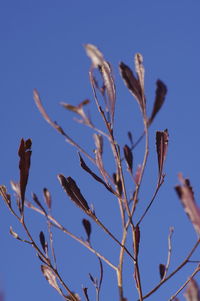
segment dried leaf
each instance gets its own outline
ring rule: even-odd
[[[108,109],[110,116],[111,122],[113,125],[115,107],[116,95],[115,86],[112,74],[112,71],[108,62],[106,62],[104,58],[102,53],[99,51],[97,47],[91,44],[86,44],[85,47],[87,55],[88,55],[92,62],[93,66],[93,68],[97,68],[100,70],[106,90],[108,98]]]
[[[34,193],[32,193],[32,197],[33,201],[37,204],[44,213],[47,217],[46,209],[45,211],[45,209],[40,202],[36,194]]]
[[[48,189],[46,188],[44,188],[43,191],[45,201],[48,208],[51,209],[52,199],[51,200],[51,195]]]
[[[102,184],[106,187],[106,189],[113,193],[113,192],[112,188],[108,185],[98,176],[88,167],[82,157],[81,156],[79,152],[79,154],[80,164],[83,169],[91,175],[94,179]]]
[[[157,84],[156,94],[153,108],[152,113],[149,119],[149,124],[151,124],[157,114],[160,110],[163,105],[164,101],[165,101],[165,97],[167,93],[167,87],[161,80],[157,80],[156,84]]]
[[[44,276],[51,286],[55,289],[62,295],[63,295],[60,288],[59,287],[56,280],[56,276],[50,267],[43,265],[41,265],[41,270]]]
[[[124,156],[128,166],[128,168],[131,172],[132,174],[133,162],[133,157],[132,152],[129,146],[127,145],[125,145],[123,149],[124,149]]]
[[[95,134],[93,135],[96,148],[102,156],[103,152],[103,137],[99,134]]]
[[[16,239],[17,239],[21,240],[19,236],[16,232],[15,233],[10,225],[10,234]]]
[[[10,227],[10,232],[9,230],[10,233],[14,238],[19,240],[20,241],[30,244],[33,244],[31,242],[23,239],[19,237],[19,235],[14,231],[13,230],[11,226]]]
[[[200,292],[197,282],[193,279],[192,278],[187,286],[187,288],[185,294],[184,294],[187,301],[200,301]]]
[[[89,298],[87,291],[88,291],[88,288],[84,287],[83,290],[84,295],[87,301],[90,301]]]
[[[89,275],[90,279],[95,286],[96,286],[96,278],[94,278],[89,272]]]
[[[166,268],[164,264],[160,264],[159,267],[159,271],[161,280],[162,280],[165,274]]]
[[[192,223],[199,236],[200,234],[200,209],[196,204],[194,196],[194,193],[191,186],[190,187],[190,183],[189,179],[184,179],[182,175],[183,174],[179,174],[179,179],[181,183],[181,185],[180,186],[176,186],[175,189],[181,201],[185,211]]]
[[[131,145],[132,148],[133,146],[133,141],[132,134],[129,130],[128,135],[128,137],[130,141]]]
[[[82,222],[83,225],[87,235],[87,240],[89,243],[90,239],[91,231],[91,226],[90,222],[86,219],[83,219]]]
[[[115,173],[113,173],[113,179],[117,189],[120,196],[122,195],[122,185],[121,180],[119,176],[120,175],[118,175]]]
[[[70,177],[66,178],[61,174],[59,176],[58,174],[58,179],[60,182],[63,188],[73,202],[86,213],[90,212],[90,209],[87,202],[81,193],[75,181]]]
[[[146,104],[145,102],[144,91],[144,72],[145,74],[143,63],[143,58],[141,54],[139,53],[138,52],[135,56],[135,65],[136,73],[138,77],[138,80],[140,84],[142,95],[142,99],[141,106],[143,112]]]
[[[41,245],[45,253],[46,253],[47,249],[47,245],[45,239],[45,237],[43,231],[41,231],[39,236]]]
[[[133,239],[134,247],[134,253],[136,259],[137,257],[139,252],[140,236],[140,230],[139,225],[137,225],[134,231]]]
[[[134,178],[134,180],[136,185],[139,185],[140,179],[141,179],[142,165],[139,164],[136,171]]]
[[[119,66],[121,75],[127,87],[133,95],[137,101],[139,105],[142,112],[144,112],[143,95],[142,87],[141,86],[138,78],[136,78],[132,70],[126,65],[122,62],[121,62]]]
[[[20,158],[19,162],[20,176],[20,185],[21,203],[21,213],[23,213],[25,197],[25,193],[28,179],[29,173],[30,163],[32,151],[31,150],[32,143],[30,139],[24,141],[24,139],[21,139],[20,148],[19,146],[18,154]]]
[[[158,158],[159,176],[159,182],[161,179],[163,170],[164,160],[165,162],[168,146],[168,138],[169,140],[168,130],[166,129],[165,131],[161,132],[157,131],[156,134],[156,138],[157,154]]]
[[[19,199],[21,196],[20,190],[20,186],[19,183],[15,183],[14,181],[10,181],[11,187],[16,194]]]
[[[83,106],[89,103],[90,101],[87,99],[86,99],[76,106],[72,105],[67,103],[61,102],[61,104],[64,108],[77,114],[83,119],[79,120],[76,120],[83,123],[89,126],[92,126],[92,122],[91,121],[84,111]]]
[[[7,191],[6,186],[2,185],[0,187],[0,194],[10,209],[11,205],[11,199],[10,194],[7,194]]]

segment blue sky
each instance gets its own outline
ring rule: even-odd
[[[93,120],[96,112],[88,76],[90,62],[83,47],[84,43],[91,43],[97,46],[112,65],[117,88],[116,119],[116,129],[117,135],[123,146],[127,141],[127,130],[133,131],[134,137],[138,137],[142,130],[141,116],[137,104],[124,85],[119,74],[118,65],[121,60],[133,68],[134,53],[139,52],[144,56],[145,74],[145,86],[149,113],[153,104],[156,79],[161,78],[168,87],[168,94],[163,108],[150,130],[150,155],[140,199],[142,205],[138,209],[139,216],[150,198],[156,185],[157,169],[157,160],[155,152],[155,131],[168,128],[170,137],[168,157],[165,164],[166,179],[157,199],[141,228],[141,267],[143,287],[145,293],[159,281],[158,264],[166,262],[167,252],[167,238],[169,226],[174,226],[172,263],[171,270],[186,256],[196,239],[196,234],[185,214],[174,191],[174,187],[178,182],[177,177],[178,171],[190,178],[195,192],[196,199],[200,199],[199,186],[199,134],[200,118],[199,90],[200,48],[199,31],[200,21],[199,16],[200,4],[198,0],[140,1],[129,0],[123,1],[78,1],[60,0],[56,1],[0,0],[0,34],[1,38],[0,59],[1,111],[0,125],[2,141],[0,152],[0,161],[1,167],[0,182],[8,186],[11,179],[17,181],[19,176],[17,151],[21,137],[31,138],[33,142],[32,164],[26,198],[31,200],[31,192],[36,192],[42,201],[42,189],[47,186],[52,193],[54,214],[68,228],[79,236],[85,236],[81,223],[84,214],[69,201],[59,185],[56,175],[60,173],[74,177],[90,204],[94,203],[97,212],[114,233],[120,232],[119,215],[115,200],[80,169],[76,151],[43,120],[33,101],[33,89],[37,88],[50,116],[65,128],[63,129],[93,153],[92,131],[72,121],[73,115],[66,111],[58,104],[62,101],[77,104],[88,97],[92,101]],[[10,224],[16,232],[23,236],[23,231],[1,201],[1,215],[0,288],[5,292],[5,301],[22,300],[61,300],[60,296],[50,287],[40,272],[39,261],[30,247],[15,240],[8,234]],[[97,277],[99,271],[97,259],[81,246],[55,230],[55,247],[60,269],[69,286],[81,294],[81,286],[88,286],[93,301],[94,293],[89,281],[88,272]],[[193,270],[194,265],[189,265],[148,300],[167,300],[179,287]],[[116,300],[117,294],[115,274],[106,265],[102,293],[102,300]],[[106,244],[108,257],[118,260],[112,242],[106,240],[105,235],[93,225],[93,240],[97,247],[103,250]],[[32,230],[34,237],[38,240],[38,233],[46,226],[38,215],[27,210],[28,223]],[[136,300],[137,295],[132,278],[133,267],[128,262],[125,286],[125,295],[131,300]],[[140,144],[134,156],[134,167],[140,162],[144,143]]]

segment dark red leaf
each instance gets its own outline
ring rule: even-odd
[[[80,208],[85,212],[87,213],[91,210],[90,209],[87,202],[81,193],[75,181],[70,177],[66,178],[61,174],[59,176],[58,174],[58,179],[60,182],[63,188],[73,202]]]
[[[86,219],[83,219],[82,222],[83,225],[87,235],[87,240],[89,243],[90,239],[91,231],[91,226],[90,222]]]
[[[121,75],[126,85],[137,101],[140,107],[142,112],[144,111],[143,96],[143,92],[138,78],[136,78],[132,70],[126,65],[122,62],[121,62],[119,66]]]
[[[162,132],[158,131],[156,133],[156,138],[157,154],[158,158],[159,176],[159,181],[161,180],[163,169],[164,161],[165,161],[168,148],[168,140],[169,138],[168,131],[166,128],[166,130]]]
[[[162,280],[165,274],[166,268],[164,264],[160,264],[159,267],[159,271],[161,280]]]
[[[27,184],[29,173],[30,164],[31,158],[31,152],[32,154],[31,147],[32,144],[31,139],[26,140],[22,139],[21,138],[20,148],[19,146],[18,154],[20,158],[19,162],[20,176],[20,184],[21,202],[21,213],[23,213],[24,206],[25,194]]]
[[[133,158],[132,151],[128,145],[125,145],[124,148],[124,156],[128,166],[129,169],[132,173],[133,163]]]
[[[137,258],[139,252],[140,236],[140,230],[139,225],[137,225],[134,231],[133,244],[134,242],[134,250],[135,258]]]
[[[46,244],[45,237],[43,231],[41,231],[39,236],[41,245],[45,253],[46,253]]]
[[[183,174],[179,174],[179,179],[181,183],[181,185],[180,186],[176,186],[175,189],[181,201],[185,211],[192,223],[197,233],[200,235],[200,209],[196,204],[194,196],[194,193],[190,184],[190,182],[188,179],[184,179],[182,175]]]
[[[36,194],[34,193],[32,193],[32,198],[34,202],[39,206],[37,207],[41,207],[40,208],[45,214],[46,216],[47,214],[45,208],[43,207],[38,198]]]
[[[165,84],[160,80],[157,80],[156,84],[157,86],[155,99],[153,108],[151,116],[149,119],[149,124],[151,124],[155,117],[157,113],[158,113],[162,106],[165,100],[165,97],[167,93],[167,88]]]
[[[111,187],[107,184],[98,176],[88,167],[83,159],[80,154],[79,152],[79,154],[80,164],[83,169],[91,175],[94,179],[102,184],[106,187],[106,189],[113,193],[113,191]]]

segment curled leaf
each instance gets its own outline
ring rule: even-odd
[[[194,196],[194,193],[190,184],[190,183],[189,179],[184,179],[182,175],[183,174],[179,174],[179,179],[181,183],[181,185],[175,187],[175,189],[180,199],[185,211],[193,225],[199,236],[200,234],[200,209],[196,204]]]
[[[91,231],[91,226],[90,222],[86,219],[83,219],[82,222],[83,225],[87,235],[87,240],[89,243],[90,239]]]
[[[45,208],[43,207],[36,194],[34,193],[32,193],[32,197],[33,201],[37,204],[44,213],[46,216],[47,214]]]
[[[51,268],[45,265],[41,265],[41,270],[44,276],[51,286],[55,289],[62,295],[63,295],[60,288],[59,287],[57,283],[56,276]]]
[[[167,87],[161,80],[157,80],[156,84],[157,86],[155,99],[153,109],[151,115],[149,119],[149,124],[151,124],[154,119],[156,115],[160,110],[163,105],[164,101],[165,101],[165,97],[167,93]]]
[[[29,173],[30,163],[32,151],[31,150],[32,143],[31,139],[26,140],[22,139],[21,138],[20,148],[19,146],[18,154],[20,158],[19,162],[20,176],[20,185],[21,203],[21,213],[23,213],[25,197],[25,193],[28,179]]]
[[[132,151],[128,145],[125,145],[124,148],[124,156],[128,166],[128,168],[131,172],[132,174],[133,162],[133,156]]]
[[[168,140],[169,138],[168,131],[166,128],[166,130],[162,132],[158,131],[156,133],[156,140],[157,154],[158,158],[159,176],[159,181],[161,180],[163,169],[164,162],[166,158],[168,146]]]
[[[141,77],[141,79],[137,78],[134,74],[132,70],[126,65],[122,62],[121,62],[119,66],[121,75],[127,87],[130,91],[137,101],[142,112],[144,113],[144,105],[145,107],[144,98],[144,93],[143,88],[141,85],[140,79],[141,81],[142,79],[142,74],[140,75]],[[138,75],[140,72],[138,68],[138,70]]]
[[[66,178],[61,174],[59,176],[58,174],[58,179],[60,182],[63,188],[73,202],[86,213],[90,212],[90,209],[87,202],[81,193],[79,188],[74,180],[70,177]]]
[[[91,44],[86,44],[85,47],[86,52],[88,56],[91,60],[93,65],[93,68],[98,68],[101,72],[105,88],[107,93],[108,99],[107,109],[108,109],[110,116],[111,122],[113,125],[114,117],[115,105],[116,97],[115,86],[110,65],[109,64],[104,58],[102,53],[101,53],[97,47]]]

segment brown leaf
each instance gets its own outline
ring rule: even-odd
[[[59,176],[58,174],[58,179],[60,182],[63,188],[73,202],[86,213],[90,212],[90,209],[87,202],[81,193],[75,181],[70,177],[66,178],[61,174]]]
[[[43,191],[45,201],[48,208],[51,209],[52,199],[51,200],[51,195],[48,189],[46,188],[44,188]]]
[[[83,219],[82,222],[83,225],[87,235],[87,240],[89,243],[90,239],[91,231],[91,226],[90,222],[86,219]]]
[[[153,108],[152,113],[149,119],[149,124],[151,124],[154,119],[156,115],[160,110],[163,105],[164,101],[165,101],[165,97],[167,93],[167,87],[161,80],[157,80],[156,84],[157,86],[155,99]]]
[[[136,259],[137,257],[139,252],[140,236],[140,230],[139,225],[137,225],[134,231],[133,241],[134,245],[134,253]]]
[[[136,78],[132,70],[126,65],[122,62],[121,62],[119,66],[121,75],[127,87],[133,95],[137,101],[139,105],[142,112],[144,111],[143,96],[143,92],[138,78]]]
[[[20,185],[21,203],[21,213],[23,213],[24,206],[25,194],[27,184],[29,173],[30,164],[31,160],[31,156],[32,152],[31,149],[32,143],[31,139],[26,140],[22,139],[21,138],[20,148],[19,146],[18,154],[20,158],[19,162],[20,176]]]
[[[133,162],[133,157],[132,152],[129,146],[127,145],[125,145],[123,149],[124,149],[124,156],[127,163],[128,167],[132,174]]]
[[[79,120],[75,120],[77,121],[85,124],[89,126],[92,126],[92,122],[91,121],[84,111],[83,106],[89,103],[90,101],[87,99],[86,99],[76,106],[72,105],[67,103],[61,102],[61,104],[64,108],[77,114],[83,119]]]
[[[200,234],[200,209],[196,204],[194,196],[194,193],[191,186],[190,187],[190,183],[189,179],[184,179],[182,175],[183,174],[179,174],[179,179],[181,183],[181,185],[175,187],[175,189],[181,201],[185,211],[192,223],[199,236]]]
[[[59,287],[56,280],[56,276],[51,268],[47,266],[43,265],[41,265],[41,270],[44,276],[51,286],[55,289],[62,295],[63,295],[60,288]]]
[[[168,130],[166,129],[165,131],[161,132],[157,131],[156,134],[156,138],[157,154],[158,158],[159,176],[159,182],[161,179],[163,170],[164,160],[165,162],[168,146],[168,138],[169,140]]]
[[[108,109],[110,116],[111,122],[113,125],[114,117],[115,105],[116,99],[116,95],[115,86],[112,74],[112,71],[110,66],[108,62],[106,62],[102,54],[97,47],[91,44],[86,44],[85,47],[87,55],[88,55],[92,62],[93,66],[93,68],[97,68],[100,70],[106,90],[108,98]]]
[[[200,292],[199,287],[197,283],[194,279],[191,279],[187,286],[187,288],[185,294],[184,294],[187,301],[200,301]]]
[[[159,267],[159,271],[161,280],[162,280],[165,274],[165,272],[166,268],[164,264],[160,264]]]
[[[98,176],[88,167],[82,157],[81,156],[79,152],[79,154],[80,164],[83,169],[91,175],[94,179],[102,184],[106,187],[106,189],[113,193],[113,192],[112,188],[108,185]]]

